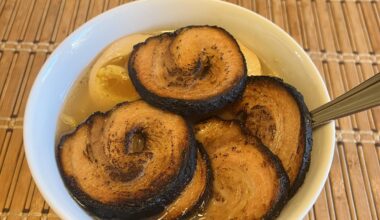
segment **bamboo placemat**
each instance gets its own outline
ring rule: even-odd
[[[59,42],[79,26],[99,13],[129,1],[109,0],[0,0],[0,178],[0,219],[19,219],[23,218],[34,219],[59,219],[49,207],[40,194],[31,177],[23,150],[22,128],[25,105],[32,84],[41,66]],[[333,99],[379,71],[380,51],[380,2],[371,0],[267,0],[236,0],[232,2],[257,12],[271,20],[293,36],[311,57],[322,75]],[[318,200],[305,219],[380,219],[380,107],[371,110],[337,120],[337,139],[333,164],[328,180]]]

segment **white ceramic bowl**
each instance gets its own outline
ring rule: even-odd
[[[239,40],[250,48],[273,69],[282,73],[284,80],[297,88],[304,96],[310,110],[330,100],[328,92],[316,68],[308,56],[298,44],[285,32],[264,18],[248,10],[229,3],[211,0],[188,0],[184,1],[170,0],[153,1],[143,0],[118,7],[96,17],[79,28],[60,44],[43,66],[32,88],[25,113],[24,132],[25,150],[29,166],[34,179],[42,195],[57,214],[64,219],[89,219],[90,217],[73,199],[64,185],[58,170],[55,157],[55,134],[59,112],[72,85],[82,71],[106,45],[122,36],[138,32],[153,30],[168,30],[192,24],[201,24],[218,25],[229,31]],[[313,131],[314,141],[310,168],[303,185],[282,211],[279,219],[301,219],[308,211],[316,200],[326,180],[332,162],[335,136],[334,124],[331,123]]]

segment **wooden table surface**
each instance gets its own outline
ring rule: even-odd
[[[50,209],[33,182],[25,158],[22,135],[23,118],[27,97],[36,76],[43,63],[59,42],[86,21],[98,14],[129,1],[111,0],[0,0],[0,178],[0,219],[38,219],[42,218],[58,219],[57,215]],[[336,97],[378,72],[380,67],[380,2],[371,0],[237,0],[231,1],[265,16],[290,34],[308,53],[318,68],[327,85],[332,98]],[[374,109],[337,120],[336,125],[336,143],[333,163],[329,177],[319,198],[305,219],[380,219],[380,107]]]

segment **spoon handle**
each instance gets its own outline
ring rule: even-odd
[[[335,99],[311,111],[311,113],[313,124],[313,128],[317,127],[326,123],[332,120],[339,118],[374,107],[380,105],[380,73],[377,73],[372,77],[355,87],[351,90]]]

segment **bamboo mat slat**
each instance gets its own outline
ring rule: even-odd
[[[44,62],[58,44],[73,31],[88,20],[105,11],[129,1],[118,0],[0,0],[0,219],[59,219],[44,200],[31,177],[23,149],[22,128],[25,105],[34,80]],[[332,98],[337,97],[380,71],[380,2],[376,0],[231,0],[229,1],[257,12],[275,23],[291,35],[308,53],[319,70]],[[313,207],[304,219],[308,220],[333,219],[380,219],[380,108],[375,108],[336,121],[337,140],[334,153],[334,158],[329,177],[321,194]]]

